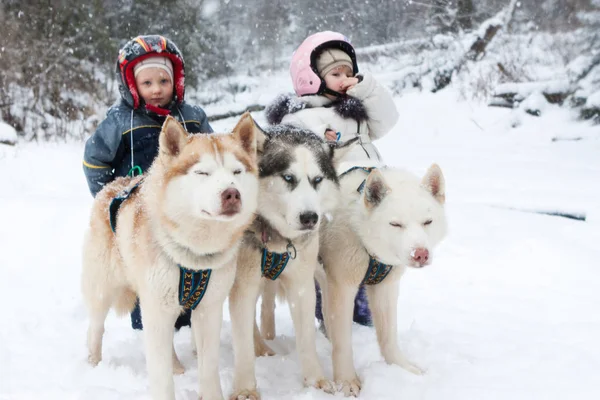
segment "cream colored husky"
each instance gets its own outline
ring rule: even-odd
[[[256,158],[256,130],[250,114],[245,114],[230,134],[188,135],[174,118],[168,117],[163,126],[159,140],[159,153],[147,175],[133,179],[121,178],[106,186],[95,198],[83,251],[82,292],[90,317],[88,336],[89,362],[95,365],[101,361],[104,321],[111,306],[120,314],[128,312],[133,308],[135,299],[139,297],[143,319],[147,366],[152,399],[174,399],[173,371],[182,368],[173,350],[174,322],[185,307],[193,308],[192,325],[198,356],[200,396],[203,400],[219,400],[223,398],[218,369],[222,308],[234,280],[239,243],[244,231],[251,222],[257,207],[258,184]],[[108,210],[114,197],[125,189],[131,192],[116,214],[116,232],[112,231]],[[130,189],[138,183],[136,191]]]
[[[414,373],[422,373],[420,369],[407,360],[398,347],[397,336],[397,320],[398,282],[407,267],[423,267],[431,262],[433,249],[446,234],[446,220],[443,206],[445,199],[445,184],[441,169],[433,164],[421,180],[408,172],[386,168],[376,169],[353,167],[340,177],[341,195],[342,200],[332,217],[322,225],[320,254],[325,268],[316,274],[323,292],[324,314],[327,332],[332,342],[334,381],[346,396],[359,394],[361,385],[354,367],[351,338],[354,298],[362,281],[367,285],[367,294],[381,353],[387,363],[396,364]]]

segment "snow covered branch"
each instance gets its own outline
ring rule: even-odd
[[[455,64],[438,71],[434,78],[434,87],[432,91],[436,92],[444,88],[451,83],[453,73],[460,71],[467,61],[477,61],[483,58],[487,47],[497,33],[506,23],[509,18],[507,15],[512,17],[512,13],[509,8],[514,5],[511,3],[508,9],[501,12],[496,16],[483,22],[479,28],[477,37],[468,50]]]
[[[218,114],[213,114],[207,117],[210,122],[215,121],[233,117],[239,116],[245,113],[246,111],[251,112],[261,111],[265,109],[264,105],[254,104],[249,106],[242,110],[238,110],[230,111],[224,113]]]

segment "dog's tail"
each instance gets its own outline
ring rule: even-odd
[[[135,305],[137,298],[137,294],[132,290],[128,288],[123,290],[116,296],[112,306],[116,313],[116,314],[120,316],[128,314],[132,311]]]

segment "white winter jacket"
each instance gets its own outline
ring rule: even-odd
[[[340,133],[340,141],[346,141],[355,137],[359,138],[358,144],[346,154],[342,161],[344,165],[381,165],[383,161],[380,156],[372,141],[380,138],[387,134],[396,123],[399,117],[391,94],[373,78],[370,73],[364,73],[360,82],[347,92],[348,97],[332,101],[323,95],[316,95],[299,97],[279,96],[266,110],[267,120],[272,124],[286,123],[311,130],[320,137],[324,137],[326,129],[331,129]]]

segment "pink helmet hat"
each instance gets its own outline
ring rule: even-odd
[[[348,38],[341,33],[330,31],[322,31],[314,34],[306,38],[294,53],[292,59],[290,66],[290,72],[294,89],[298,96],[312,95],[324,93],[326,87],[325,82],[319,75],[317,71],[316,62],[317,58],[322,50],[328,48],[337,48],[347,53],[352,60],[354,76],[358,73],[358,68],[356,58],[355,51]]]

